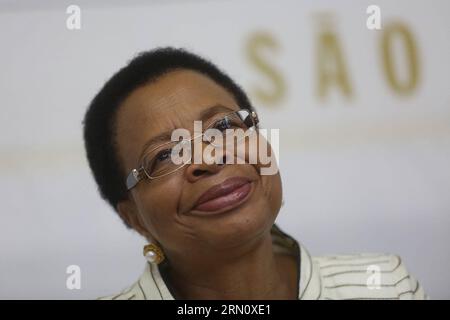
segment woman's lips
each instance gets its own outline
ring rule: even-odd
[[[205,192],[197,201],[193,209],[194,211],[209,212],[224,211],[223,209],[229,210],[240,204],[246,197],[250,193],[252,185],[249,179],[241,177],[234,177],[226,180],[222,183],[214,186]]]

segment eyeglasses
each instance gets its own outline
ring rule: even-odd
[[[130,190],[136,186],[139,182],[145,179],[153,180],[167,176],[179,170],[191,162],[193,146],[193,141],[201,137],[205,142],[215,146],[216,139],[212,140],[205,132],[212,131],[216,133],[220,133],[225,140],[229,142],[228,135],[233,134],[233,129],[253,132],[259,122],[256,112],[244,108],[239,110],[225,114],[218,114],[208,121],[208,125],[203,129],[201,134],[191,139],[187,139],[179,141],[171,141],[158,146],[145,153],[140,162],[140,167],[131,171],[127,177],[126,182],[127,189]],[[188,148],[181,148],[181,155],[182,161],[173,161],[171,155],[175,149],[180,149],[180,146],[185,146]],[[234,138],[232,143],[240,141],[246,137],[241,135]],[[187,155],[182,153],[187,150]],[[209,129],[217,129],[215,130],[207,130]]]

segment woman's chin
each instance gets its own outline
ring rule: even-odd
[[[244,245],[253,239],[263,236],[264,233],[270,229],[274,221],[274,217],[271,216],[266,208],[255,206],[247,206],[249,207],[242,208],[233,214],[229,215],[225,218],[215,220],[214,225],[202,226],[202,230],[203,238],[211,245],[217,249],[234,247]]]

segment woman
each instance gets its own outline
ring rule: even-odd
[[[258,118],[246,95],[238,85],[214,65],[200,57],[181,49],[162,48],[139,55],[110,79],[93,100],[86,114],[84,125],[84,137],[88,160],[102,197],[109,202],[127,226],[140,233],[149,243],[144,249],[144,255],[148,261],[143,274],[132,286],[106,299],[312,299],[425,298],[424,291],[409,274],[398,256],[386,254],[365,254],[345,256],[311,257],[306,249],[294,239],[280,230],[274,223],[282,203],[282,191],[279,173],[262,175],[262,161],[250,161],[250,140],[244,137],[233,142],[245,146],[245,152],[239,156],[237,149],[228,150],[229,143],[214,145],[215,151],[211,153],[216,161],[192,161],[195,147],[193,142],[200,137],[201,149],[216,141],[205,136],[209,128],[226,136],[226,130],[242,129],[264,142],[258,134]],[[173,140],[174,129],[185,128],[187,132],[194,132],[197,120],[201,120],[201,134],[189,139]],[[181,141],[191,147],[183,150],[180,161],[174,161],[174,151]],[[228,161],[240,157],[245,163]]]

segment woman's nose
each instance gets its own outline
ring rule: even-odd
[[[194,182],[206,176],[216,174],[221,171],[224,166],[226,162],[226,155],[225,153],[220,161],[213,161],[212,163],[208,163],[204,161],[200,163],[193,163],[189,164],[186,170],[186,176],[189,181]]]

